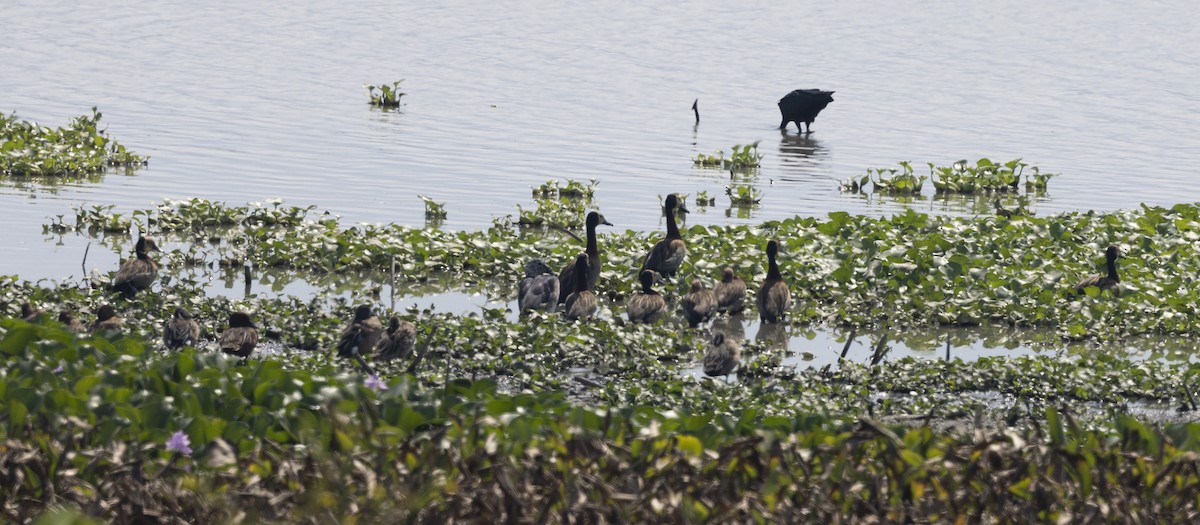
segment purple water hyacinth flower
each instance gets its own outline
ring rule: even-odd
[[[185,455],[189,455],[193,452],[190,446],[190,441],[187,435],[182,431],[177,431],[166,441],[166,450],[173,452],[177,452]]]
[[[387,384],[376,375],[371,375],[364,380],[364,386],[368,388],[373,389],[377,391],[382,391],[387,389]]]
[[[61,364],[51,372],[55,374],[61,374],[64,370],[63,366]]]

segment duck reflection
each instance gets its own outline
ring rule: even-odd
[[[785,323],[760,323],[758,331],[756,335],[755,341],[763,344],[766,348],[774,350],[787,350],[788,346],[788,337]]]
[[[744,316],[740,314],[735,315],[719,316],[714,319],[712,323],[712,332],[721,332],[727,335],[727,338],[737,341],[741,341],[745,340]]]

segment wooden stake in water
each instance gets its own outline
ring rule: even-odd
[[[251,294],[252,282],[252,274],[251,265],[248,261],[244,263],[244,297],[249,298]]]

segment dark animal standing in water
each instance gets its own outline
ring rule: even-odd
[[[1085,278],[1078,282],[1075,286],[1075,291],[1079,293],[1084,293],[1085,289],[1092,286],[1098,287],[1102,291],[1106,290],[1115,293],[1119,293],[1119,284],[1120,280],[1117,271],[1116,261],[1120,256],[1120,251],[1118,247],[1114,245],[1109,245],[1106,250],[1106,259],[1107,275],[1092,275]]]
[[[679,202],[677,195],[673,193],[667,196],[664,204],[666,217],[666,237],[654,245],[645,258],[641,270],[649,269],[667,278],[674,277],[687,254],[686,244],[683,240],[676,223],[675,216],[676,211],[687,213],[687,208]]]
[[[123,324],[123,320],[116,313],[115,309],[110,305],[105,304],[98,309],[97,316],[97,320],[92,325],[90,329],[90,333],[100,333],[103,335],[108,335],[105,333],[117,333],[121,331]]]
[[[230,315],[229,320],[229,328],[221,334],[218,340],[218,345],[222,352],[244,358],[248,358],[255,348],[258,341],[257,327],[246,313],[238,312]]]
[[[525,266],[525,277],[519,282],[518,295],[518,301],[519,313],[523,315],[530,310],[541,310],[551,313],[555,312],[560,296],[560,280],[544,262],[537,258],[528,262]]]
[[[802,89],[793,91],[778,101],[778,105],[781,111],[782,119],[779,129],[786,129],[788,122],[795,122],[799,132],[811,133],[811,124],[822,110],[833,101],[832,95],[835,91],[823,91],[819,89]],[[808,130],[801,129],[802,122]]]
[[[576,280],[575,291],[565,300],[565,315],[568,320],[573,320],[592,317],[598,312],[599,308],[597,297],[590,291],[587,280],[587,274],[589,263],[587,254],[580,254],[577,258],[575,276]]]
[[[200,327],[191,314],[181,307],[177,307],[172,318],[168,320],[164,328],[164,343],[168,349],[177,349],[187,345],[196,346],[200,333]]]
[[[719,311],[725,312],[732,315],[740,314],[743,310],[746,293],[746,286],[745,281],[734,273],[733,269],[729,267],[724,267],[722,280],[715,285],[714,290],[718,303],[717,307]]]
[[[135,247],[136,257],[125,262],[117,272],[112,281],[112,288],[127,297],[132,297],[139,291],[149,288],[157,277],[159,268],[156,262],[147,255],[149,251],[160,251],[154,239],[140,236]]]
[[[652,289],[655,278],[653,270],[643,270],[639,276],[642,287],[641,291],[632,295],[627,302],[627,314],[630,321],[637,323],[653,323],[665,316],[666,304],[664,298],[656,291]]]
[[[713,291],[707,288],[700,279],[693,279],[690,284],[690,291],[683,298],[681,304],[684,316],[690,327],[695,327],[711,318],[716,311],[717,305],[717,299]]]
[[[593,211],[589,213],[586,219],[586,252],[589,262],[589,270],[587,274],[588,289],[595,290],[601,270],[601,263],[596,236],[596,227],[601,224],[612,226],[602,214]],[[575,291],[575,280],[573,276],[577,265],[572,261],[559,273],[559,291],[558,302],[563,303],[569,295]]]
[[[779,248],[777,240],[770,240],[767,245],[766,251],[768,259],[768,272],[757,295],[757,304],[760,315],[760,320],[766,323],[778,323],[783,321],[790,303],[790,294],[787,284],[783,279],[776,260]]]
[[[385,334],[379,344],[379,350],[376,358],[381,360],[400,359],[407,359],[412,355],[416,339],[415,326],[411,322],[392,316]]]
[[[359,305],[355,310],[355,315],[350,325],[344,330],[337,346],[337,357],[348,358],[359,357],[372,354],[383,333],[383,327],[378,317],[373,314],[370,305]]]
[[[712,346],[706,354],[703,364],[705,374],[709,376],[728,376],[738,364],[740,357],[740,344],[723,333],[718,332],[713,335]]]

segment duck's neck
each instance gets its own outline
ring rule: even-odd
[[[771,253],[768,253],[768,263],[769,261],[767,276],[767,280],[781,280],[782,277],[777,263],[775,254]]]
[[[592,258],[598,257],[598,246],[596,236],[596,229],[597,225],[590,222],[587,225],[586,253]]]
[[[1107,258],[1107,264],[1108,278],[1114,281],[1119,281],[1117,270],[1116,259],[1114,258]]]
[[[680,239],[681,237],[675,219],[675,207],[667,207],[666,211],[667,225],[667,239]]]
[[[588,282],[588,278],[587,274],[590,269],[590,266],[584,266],[582,269],[577,266],[575,273],[575,291],[578,292],[586,291],[589,289]]]
[[[145,260],[149,259],[147,252],[140,250],[136,252],[136,257],[141,260]]]

